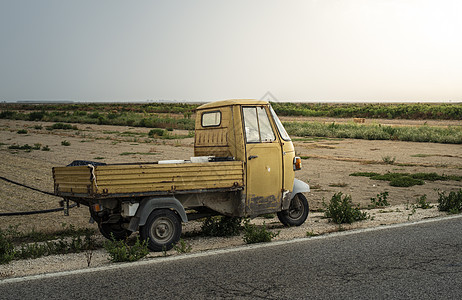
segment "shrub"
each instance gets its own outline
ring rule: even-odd
[[[0,114],[0,119],[12,119],[15,114],[17,113],[13,111],[5,110],[7,111],[1,111]]]
[[[245,219],[244,222],[244,234],[243,239],[246,244],[258,243],[265,242],[271,242],[271,240],[275,237],[279,235],[279,232],[275,233],[268,230],[264,222],[263,226],[258,226],[254,224],[250,224],[250,223],[249,219]]]
[[[27,150],[25,151],[29,152],[33,149],[32,146],[31,146],[27,144],[20,146],[22,145],[13,144],[8,147],[8,149],[17,150]]]
[[[41,150],[44,151],[50,151],[50,149],[48,145],[44,146],[43,146]]]
[[[19,134],[26,134],[29,132],[27,130],[23,129],[19,130],[16,132]]]
[[[61,145],[66,146],[70,146],[71,144],[69,141],[65,140],[61,142]]]
[[[373,207],[381,207],[388,206],[390,205],[387,200],[389,193],[387,192],[383,192],[374,197],[370,198],[371,202]]]
[[[210,236],[234,236],[239,235],[241,228],[241,223],[242,219],[241,218],[222,216],[215,217],[209,217],[204,220],[201,226],[201,230],[203,234]]]
[[[164,136],[165,132],[165,130],[163,129],[157,128],[153,128],[155,129],[150,130],[148,134],[149,137],[157,137]]]
[[[424,181],[407,176],[398,176],[396,177],[391,179],[389,184],[391,185],[389,186],[402,187],[408,187],[416,185],[423,185],[424,183]]]
[[[438,208],[441,211],[446,211],[452,214],[454,214],[462,212],[462,189],[460,189],[456,192],[452,191],[447,195],[444,191],[442,192],[438,192],[439,197],[438,202],[439,203]]]
[[[45,111],[37,111],[29,113],[28,118],[31,121],[39,121],[43,119],[46,114]]]
[[[137,238],[135,244],[130,246],[126,240],[118,241],[114,239],[106,241],[103,245],[105,249],[108,253],[110,257],[109,260],[113,262],[129,262],[136,261],[146,256],[149,252],[146,241],[140,241],[138,237]]]
[[[332,196],[329,204],[323,203],[323,205],[326,209],[325,216],[332,219],[332,221],[338,224],[346,223],[350,224],[356,221],[364,220],[368,218],[367,214],[359,209],[359,207],[353,207],[352,201],[350,195],[346,195],[343,197],[341,191]]]
[[[39,130],[40,130],[44,127],[41,125],[36,125],[35,124],[34,129]]]
[[[396,160],[396,157],[393,157],[393,158],[390,156],[384,156],[383,158],[382,156],[382,161],[386,164],[394,164]]]
[[[61,129],[68,130],[72,129],[76,130],[78,128],[75,126],[73,126],[69,124],[60,123],[56,123],[51,126],[51,129]]]

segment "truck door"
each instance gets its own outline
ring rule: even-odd
[[[282,153],[281,146],[278,141],[269,120],[267,111],[264,106],[246,106],[242,108],[243,112],[245,142],[246,156],[246,214],[251,216],[278,211],[281,205],[282,191]]]

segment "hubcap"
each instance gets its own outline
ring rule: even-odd
[[[158,243],[164,243],[172,238],[174,234],[174,226],[173,222],[169,219],[165,217],[160,217],[152,224],[151,231],[151,238],[152,238]]]
[[[303,214],[304,212],[304,208],[302,203],[298,196],[295,196],[292,200],[289,209],[289,217],[292,219],[296,219],[300,218]]]

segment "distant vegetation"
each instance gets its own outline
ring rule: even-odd
[[[319,122],[285,122],[284,125],[289,134],[302,137],[309,136],[336,138],[349,138],[375,140],[398,140],[403,141],[426,142],[462,144],[462,127],[458,126],[448,127],[436,127],[424,125],[420,126],[409,126],[397,127],[377,125],[369,125],[352,123],[344,124],[331,123],[327,124]]]
[[[200,104],[164,103],[149,103],[143,104],[111,103],[41,104],[10,104],[0,104],[0,118],[36,121],[61,122],[54,125],[65,123],[74,123],[130,126],[171,130],[176,129],[195,130],[194,111]],[[462,104],[435,104],[412,103],[406,104],[366,104],[356,103],[352,104],[302,103],[271,103],[279,115],[348,118],[426,119],[462,120]],[[344,124],[312,122],[285,122],[286,128],[290,135],[342,138],[351,138],[375,140],[394,140],[424,142],[451,143],[456,144],[462,143],[462,126],[447,127],[415,126],[406,126],[398,127],[352,123]],[[153,136],[171,137],[171,135],[157,133],[152,131]],[[60,129],[71,129],[68,125]]]
[[[107,125],[116,125],[140,127],[155,128],[180,129],[194,130],[194,120],[191,116],[198,105],[184,104],[164,104],[160,103],[156,104],[85,104],[81,104],[13,104],[1,105],[0,118],[7,119],[16,119],[20,120],[77,123]]]
[[[364,103],[348,103],[344,104],[336,103],[332,104],[324,103],[272,103],[273,107],[279,116],[300,116],[323,117],[350,118],[374,118],[397,119],[433,119],[456,120],[460,120],[462,116],[462,103],[452,104],[444,103],[440,104],[432,103],[411,103],[405,104],[401,103],[395,104],[388,103],[384,104]]]
[[[348,118],[374,118],[397,119],[427,119],[460,120],[462,115],[462,103],[380,103],[292,103],[288,102],[280,103],[273,102],[272,105],[279,116],[302,116]],[[27,115],[28,120],[41,120],[45,117],[66,116],[88,116],[92,119],[97,119],[101,116],[111,119],[115,119],[122,114],[127,115],[131,113],[144,114],[172,114],[181,115],[186,119],[190,119],[195,110],[200,104],[168,103],[86,103],[64,104],[38,104],[10,103],[0,105],[0,118],[18,118],[22,115]],[[30,111],[33,113],[20,113]]]

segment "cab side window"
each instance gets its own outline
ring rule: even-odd
[[[202,114],[202,116],[201,123],[202,127],[215,127],[220,125],[221,123],[221,112],[219,111],[213,111],[211,112],[206,112]]]
[[[271,126],[268,116],[264,107],[243,107],[244,122],[245,134],[247,143],[252,143],[271,142],[275,140],[275,135]]]

